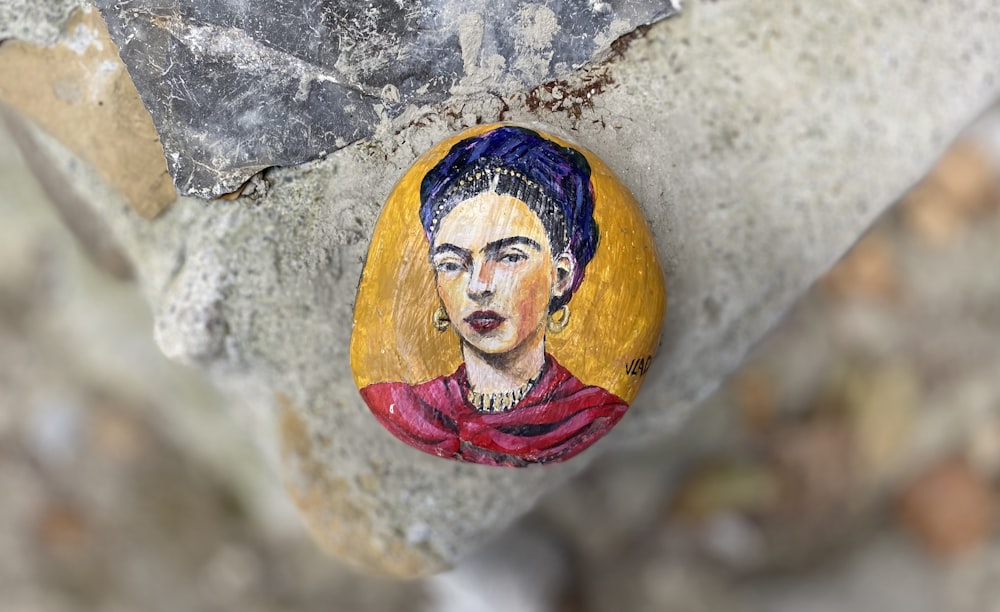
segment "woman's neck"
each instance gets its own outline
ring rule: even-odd
[[[502,355],[484,353],[465,343],[461,345],[466,368],[466,375],[471,388],[480,393],[492,393],[505,392],[520,388],[529,381],[537,377],[545,364],[544,341],[544,329],[535,342],[524,342],[520,347]]]

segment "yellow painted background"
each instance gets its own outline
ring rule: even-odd
[[[569,304],[572,320],[560,334],[547,334],[546,350],[585,384],[600,386],[631,403],[644,377],[627,375],[625,368],[634,359],[654,354],[658,342],[666,301],[663,279],[651,234],[632,195],[602,161],[587,150],[536,129],[546,138],[581,151],[591,165],[595,199],[594,217],[601,232],[596,254],[586,269],[584,279]],[[440,305],[428,256],[428,245],[419,218],[419,187],[424,176],[458,141],[504,125],[490,124],[472,128],[443,141],[419,158],[395,186],[376,224],[355,304],[351,359],[355,381],[360,389],[375,382],[402,381],[413,384],[452,373],[461,362],[458,336],[450,329],[438,333],[431,325],[432,314]]]

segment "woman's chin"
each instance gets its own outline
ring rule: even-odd
[[[510,352],[511,348],[506,342],[493,342],[480,340],[476,342],[466,342],[478,352],[485,355],[501,355]]]
[[[475,334],[470,337],[463,338],[464,343],[479,353],[485,355],[501,355],[510,352],[514,347],[509,339],[487,334]]]

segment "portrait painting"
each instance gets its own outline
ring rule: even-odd
[[[563,461],[587,450],[622,419],[641,384],[657,347],[665,305],[664,284],[651,233],[631,193],[602,161],[585,149],[538,129],[505,124],[476,127],[443,142],[417,160],[396,185],[377,222],[357,295],[351,353],[354,376],[364,402],[389,433],[410,446],[436,456],[481,464],[518,467]]]

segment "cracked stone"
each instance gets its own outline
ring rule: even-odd
[[[351,0],[280,0],[268,4],[193,0],[97,0],[97,4],[161,136],[174,183],[182,194],[213,198],[235,190],[252,175],[269,166],[287,166],[315,159],[373,134],[379,125],[400,115],[407,107],[446,101],[451,95],[477,93],[509,94],[564,75],[604,54],[615,39],[639,26],[675,14],[675,5],[669,0],[637,0],[594,3],[577,0],[547,0],[531,4],[458,0],[409,1],[381,0],[360,4]]]

